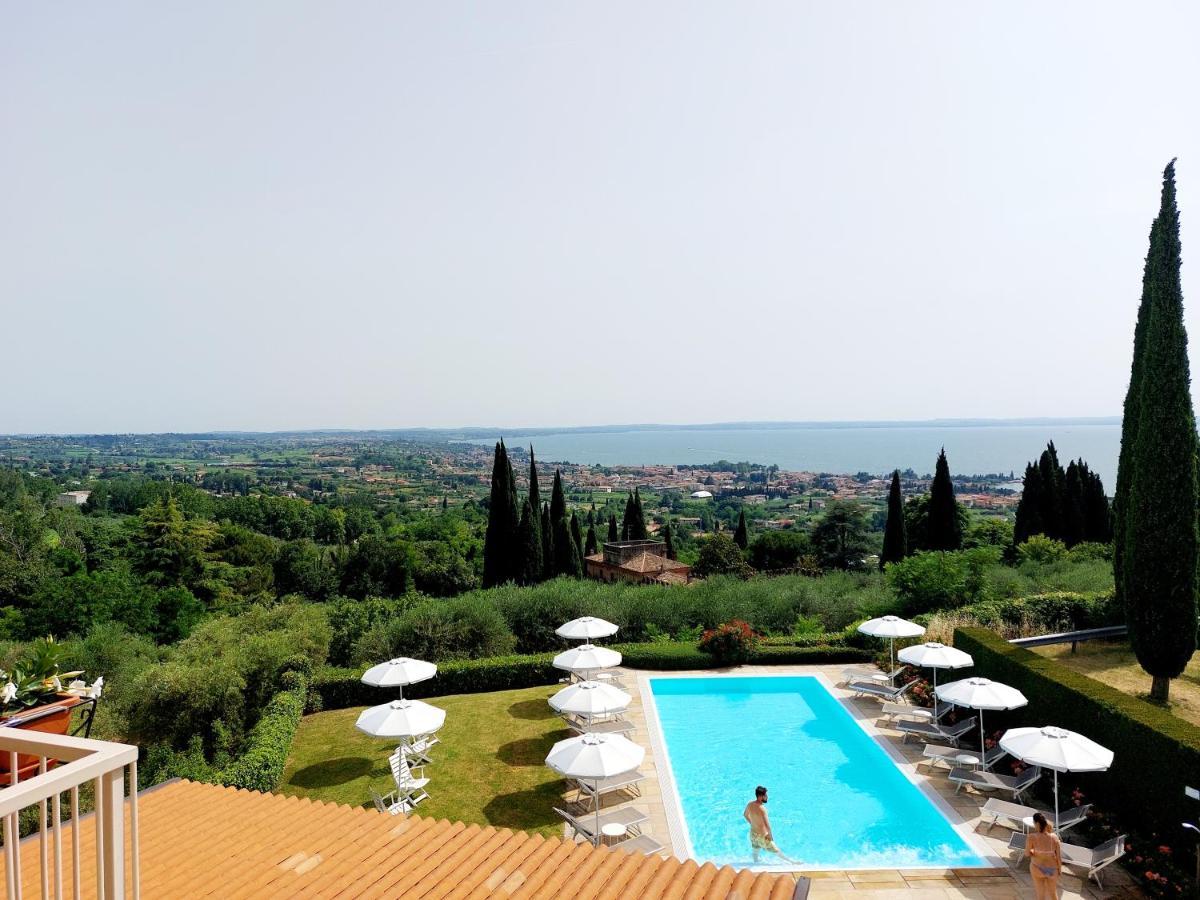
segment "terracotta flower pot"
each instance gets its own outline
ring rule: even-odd
[[[81,701],[77,695],[63,693],[58,695],[59,699],[15,713],[0,717],[0,726],[65,735],[69,729],[72,711]],[[27,754],[17,754],[18,780],[24,780],[38,773],[40,757]],[[10,753],[0,751],[0,784],[12,784],[10,760]],[[56,762],[48,759],[47,768],[53,768]]]

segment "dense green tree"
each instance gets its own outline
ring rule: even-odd
[[[749,538],[744,509],[739,510],[737,525],[733,538],[735,543],[743,550],[747,549],[749,542]]]
[[[938,457],[933,480],[930,487],[928,520],[926,534],[926,550],[956,550],[961,548],[963,535],[963,531],[959,516],[959,507],[956,499],[944,447]]]
[[[1063,515],[1061,540],[1069,549],[1085,539],[1086,528],[1084,492],[1085,487],[1079,462],[1071,460],[1066,468],[1062,508]]]
[[[1042,518],[1043,504],[1043,486],[1041,468],[1033,463],[1028,462],[1023,479],[1022,493],[1016,509],[1013,541],[1015,546],[1019,546],[1035,534],[1045,534],[1045,526]]]
[[[627,495],[621,525],[620,540],[625,541],[630,540],[630,529],[633,516],[633,494]]]
[[[540,516],[534,514],[528,498],[523,501],[518,534],[518,542],[521,549],[520,554],[522,569],[517,582],[524,585],[532,585],[542,580],[543,570],[540,533]],[[533,523],[535,519],[538,520],[539,527],[535,530]]]
[[[890,486],[887,504],[887,516],[879,565],[882,570],[887,564],[901,561],[908,554],[908,542],[900,475],[899,470],[894,470]]]
[[[664,523],[662,535],[665,544],[664,549],[667,558],[673,560],[677,559],[677,552],[674,544],[672,528],[669,520]]]
[[[530,454],[529,485],[528,498],[533,515],[532,520],[537,539],[539,560],[541,552],[540,517],[541,501],[539,480],[532,443],[529,450]]]
[[[1050,441],[1039,459],[1038,465],[1041,482],[1041,517],[1044,534],[1056,540],[1063,540],[1065,531],[1065,473],[1059,462],[1054,442]]]
[[[362,537],[349,551],[341,570],[340,589],[344,595],[357,598],[373,597],[399,597],[408,590],[408,558],[404,547],[400,542],[377,535]],[[324,563],[324,559],[311,551],[305,542],[297,542],[302,546],[292,549],[292,558],[283,565],[276,564],[276,580],[279,593],[309,593],[301,585],[306,582],[320,584],[323,577],[320,573]]]
[[[549,504],[543,502],[539,528],[541,538],[543,569],[543,579],[553,578],[555,574],[555,548],[554,531],[550,515]]]
[[[1197,533],[1197,436],[1192,403],[1180,274],[1181,250],[1173,161],[1165,169],[1157,238],[1150,247],[1149,316],[1143,336],[1143,379],[1134,449],[1127,460],[1130,466],[1124,540],[1124,591],[1131,642],[1140,664],[1152,677],[1151,699],[1164,703],[1168,700],[1170,680],[1180,675],[1196,650],[1197,612],[1197,563],[1200,556],[1200,540]]]
[[[835,501],[829,503],[812,531],[811,543],[824,569],[862,569],[865,557],[870,551],[869,525],[865,511],[859,503],[852,501]]]
[[[581,562],[575,543],[572,538],[569,519],[564,516],[552,521],[555,568],[555,576],[561,576],[580,577],[582,570]]]
[[[583,538],[579,521],[576,514],[573,510],[570,519],[570,531],[575,553],[580,562],[580,577],[583,573],[582,568],[582,562],[584,554]]]
[[[597,535],[594,523],[588,525],[585,541],[585,546],[584,553],[585,557],[594,555],[598,553]]]
[[[495,445],[484,548],[483,587],[499,586],[513,576],[516,539],[514,519],[519,526],[519,519],[514,503],[514,488],[510,481],[512,472],[503,439]]]
[[[608,523],[607,542],[611,543],[619,541],[618,525],[617,524],[615,514],[610,514]]]
[[[632,516],[629,528],[629,540],[648,540],[648,530],[646,524],[644,510],[639,490],[635,487],[632,499],[631,510]]]
[[[692,569],[693,574],[703,578],[718,575],[737,575],[741,577],[749,577],[751,571],[741,550],[727,534],[715,534],[703,542],[695,565]]]
[[[205,570],[207,550],[216,538],[216,526],[210,521],[186,519],[172,496],[149,503],[140,514],[140,526],[134,538],[135,567],[148,583],[160,586],[186,586],[197,582]]]
[[[308,538],[286,542],[281,548],[274,565],[274,582],[279,595],[298,594],[312,600],[323,600],[334,594],[338,587],[338,575],[325,550]],[[403,585],[406,572],[401,551],[400,558],[398,583]],[[357,559],[352,550],[350,559]],[[358,581],[351,585],[357,589]]]
[[[750,564],[759,572],[769,572],[797,568],[802,557],[812,552],[807,535],[801,531],[781,530],[779,531],[767,531],[755,537],[749,547]]]
[[[1084,482],[1084,501],[1085,541],[1095,543],[1107,543],[1113,539],[1113,530],[1111,508],[1100,476],[1088,469],[1087,465],[1081,462],[1081,476]]]

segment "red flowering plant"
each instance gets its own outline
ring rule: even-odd
[[[759,647],[759,635],[743,620],[731,620],[712,629],[706,630],[701,637],[698,645],[700,650],[711,655],[718,664],[730,665],[748,661]]]

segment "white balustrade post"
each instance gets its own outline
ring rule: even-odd
[[[122,767],[105,773],[98,779],[100,783],[97,805],[97,829],[104,829],[101,844],[104,856],[103,865],[103,894],[106,900],[121,900],[125,897],[124,806],[124,772]]]

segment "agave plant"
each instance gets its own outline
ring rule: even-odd
[[[0,669],[0,714],[9,714],[53,700],[58,692],[62,691],[63,682],[80,675],[81,671],[62,672],[59,667],[67,650],[50,636],[30,645],[23,660],[8,673]]]

